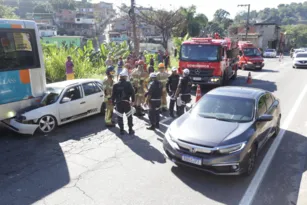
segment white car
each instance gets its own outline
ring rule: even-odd
[[[295,58],[298,53],[301,53],[306,51],[302,49],[295,49],[294,51],[293,58]]]
[[[293,60],[293,64],[292,67],[295,68],[307,68],[307,52],[301,52],[297,53]]]
[[[277,54],[276,50],[274,49],[266,49],[263,54],[263,57],[276,58]]]
[[[104,113],[104,94],[102,81],[94,79],[77,79],[75,80],[70,80],[56,83],[48,84],[46,92],[38,106],[28,108],[17,113],[16,117],[4,123],[6,125],[14,131],[23,134],[28,134],[33,135],[37,130],[43,133],[51,133],[58,125],[62,125],[85,117],[100,113]]]

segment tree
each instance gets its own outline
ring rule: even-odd
[[[180,9],[175,11],[157,10],[148,10],[145,12],[139,10],[138,15],[139,18],[146,23],[154,26],[160,30],[162,37],[162,43],[163,47],[167,50],[167,47],[168,41],[171,36],[172,30],[178,25],[184,21],[184,16],[181,14]]]
[[[207,25],[208,21],[207,17],[203,14],[196,14],[196,8],[193,4],[191,7],[185,8],[181,7],[180,10],[181,14],[184,16],[185,20],[179,25],[178,25],[176,30],[174,30],[175,37],[176,36],[184,37],[187,33],[188,35],[193,37],[195,36],[199,36],[202,29]]]
[[[282,29],[286,34],[287,37],[292,45],[296,45],[298,47],[305,47],[307,42],[307,25],[303,25],[301,24],[299,25],[291,25],[283,26]]]
[[[15,14],[15,10],[17,9],[7,6],[4,5],[4,1],[2,0],[0,0],[0,18],[14,19],[18,19],[19,17]]]

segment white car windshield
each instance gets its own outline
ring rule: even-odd
[[[41,102],[41,105],[45,106],[48,105],[55,103],[57,101],[63,90],[63,88],[53,87],[47,87],[47,89],[43,98]]]
[[[250,99],[238,97],[225,96],[219,95],[212,95],[208,94],[203,97],[192,110],[191,113],[192,114],[198,115],[205,118],[211,118],[219,120],[235,122],[247,122],[252,120],[254,116],[255,106],[255,99]]]
[[[307,58],[307,53],[298,53],[296,56],[296,58]]]

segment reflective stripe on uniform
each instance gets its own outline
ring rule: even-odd
[[[149,100],[156,101],[161,101],[161,99],[151,99]]]
[[[113,111],[113,112],[120,117],[123,118],[123,114],[118,112],[115,108]]]

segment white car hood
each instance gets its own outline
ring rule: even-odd
[[[27,120],[37,120],[46,115],[49,115],[54,113],[55,107],[56,104],[50,104],[52,105],[42,106],[44,107],[39,107],[30,111],[26,112],[23,114],[22,115],[26,117]]]

